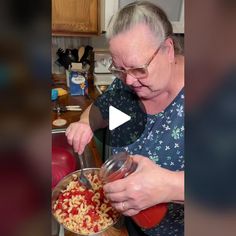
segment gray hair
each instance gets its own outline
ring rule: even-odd
[[[114,14],[110,20],[106,34],[106,38],[109,40],[120,33],[130,29],[137,24],[142,23],[146,24],[150,28],[154,35],[160,41],[158,42],[163,42],[167,37],[172,38],[174,45],[175,53],[178,54],[182,51],[179,43],[173,34],[173,30],[172,25],[168,18],[166,14],[161,8],[154,4],[146,1],[137,1],[127,5]]]

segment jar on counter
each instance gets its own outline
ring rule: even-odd
[[[137,167],[136,163],[134,163],[132,157],[128,155],[128,153],[123,152],[114,155],[103,164],[100,171],[100,175],[102,179],[103,182],[106,183],[112,182],[116,180],[124,178],[129,175],[135,171]],[[168,208],[167,207],[167,203],[161,203],[141,211],[136,215],[132,216],[132,218],[136,223],[138,225],[143,228],[147,229],[152,228],[158,225],[165,216],[167,212]]]

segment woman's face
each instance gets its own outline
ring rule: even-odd
[[[147,76],[141,79],[137,79],[137,78],[129,74],[127,74],[121,78],[131,89],[135,91],[138,96],[143,99],[150,99],[158,95],[167,89],[169,84],[171,69],[171,64],[174,60],[174,53],[172,39],[166,39],[162,46],[160,47],[160,42],[156,39],[148,27],[143,24],[139,24],[132,28],[131,30],[123,32],[112,38],[109,43],[112,56],[113,60],[114,67],[121,69],[134,68],[142,66],[149,62],[152,57],[159,47],[160,48],[157,54],[154,57],[147,68],[148,72]]]

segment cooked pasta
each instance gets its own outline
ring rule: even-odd
[[[97,174],[90,174],[87,176],[90,181],[93,188],[93,190],[88,190],[78,181],[78,177],[75,175],[73,175],[73,179],[66,187],[66,189],[61,191],[58,198],[53,206],[53,213],[59,222],[67,228],[72,231],[76,233],[85,234],[90,234],[102,231],[112,224],[118,219],[119,213],[113,208],[111,206],[109,202],[104,195],[101,181]]]

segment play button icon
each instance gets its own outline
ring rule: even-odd
[[[131,116],[128,115],[118,109],[113,106],[109,106],[109,130],[111,131],[118,127],[122,125],[131,119]]]
[[[132,91],[126,88],[122,89],[109,90],[107,91],[99,97],[97,99],[93,104],[90,109],[89,116],[90,126],[92,129],[96,138],[101,143],[111,147],[125,147],[135,142],[143,133],[146,128],[147,119],[147,115],[144,106],[137,95]],[[104,128],[100,131],[98,130],[99,126]],[[102,126],[98,123],[102,121]]]

